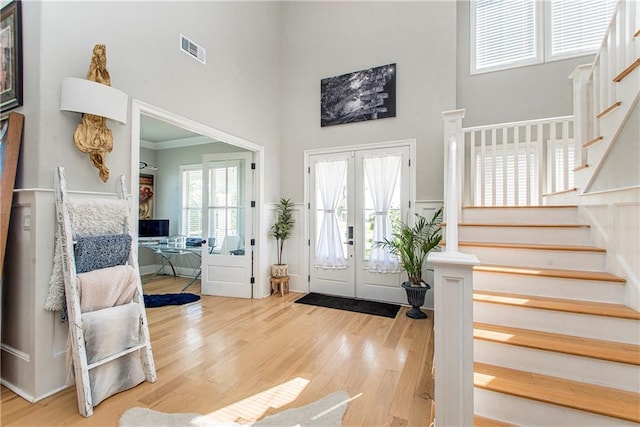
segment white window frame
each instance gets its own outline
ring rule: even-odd
[[[535,22],[534,26],[536,47],[535,48],[536,53],[535,58],[515,62],[508,64],[504,64],[477,69],[476,64],[476,0],[470,0],[470,74],[473,75],[528,66],[583,56],[590,55],[597,53],[598,48],[557,55],[551,55],[551,5],[550,0],[539,1],[535,1]]]
[[[470,42],[471,62],[470,60],[471,75],[503,70],[539,64],[544,62],[544,56],[543,47],[544,43],[543,16],[541,12],[541,4],[537,0],[535,3],[535,20],[534,24],[535,32],[535,57],[531,59],[519,61],[508,64],[504,64],[488,67],[480,68],[476,68],[476,31],[477,27],[476,16],[476,0],[470,0]]]
[[[179,165],[179,197],[180,203],[179,226],[180,234],[187,236],[188,234],[188,230],[186,230],[186,224],[184,218],[184,214],[185,208],[184,203],[185,199],[184,188],[184,173],[188,171],[202,171],[202,163],[198,164]],[[199,209],[202,210],[201,206]]]

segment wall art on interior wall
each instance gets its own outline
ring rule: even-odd
[[[0,111],[4,112],[12,109],[21,106],[23,101],[22,88],[22,42],[21,1],[15,0],[2,7],[0,21],[0,44],[1,48],[0,57]]]
[[[139,219],[152,219],[153,217],[154,175],[140,174],[139,183]]]
[[[392,117],[396,117],[396,63],[363,70],[321,80],[321,127],[325,126]]]

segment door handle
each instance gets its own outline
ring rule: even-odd
[[[349,240],[343,243],[350,245],[354,245],[354,241],[353,240]]]

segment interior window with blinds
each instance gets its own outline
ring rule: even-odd
[[[599,47],[608,26],[611,15],[615,7],[616,0],[554,0],[538,2],[534,0],[471,0],[471,73],[473,74],[535,64],[569,57],[595,53]]]

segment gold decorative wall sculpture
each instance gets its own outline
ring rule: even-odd
[[[105,117],[85,113],[73,136],[74,143],[77,148],[84,153],[89,154],[92,164],[100,170],[99,175],[103,182],[107,182],[109,178],[109,170],[105,164],[105,155],[113,150],[113,139],[111,130],[107,128]],[[106,45],[97,43],[94,47],[90,66],[87,75],[87,79],[99,83],[111,86],[110,77],[106,67]]]

